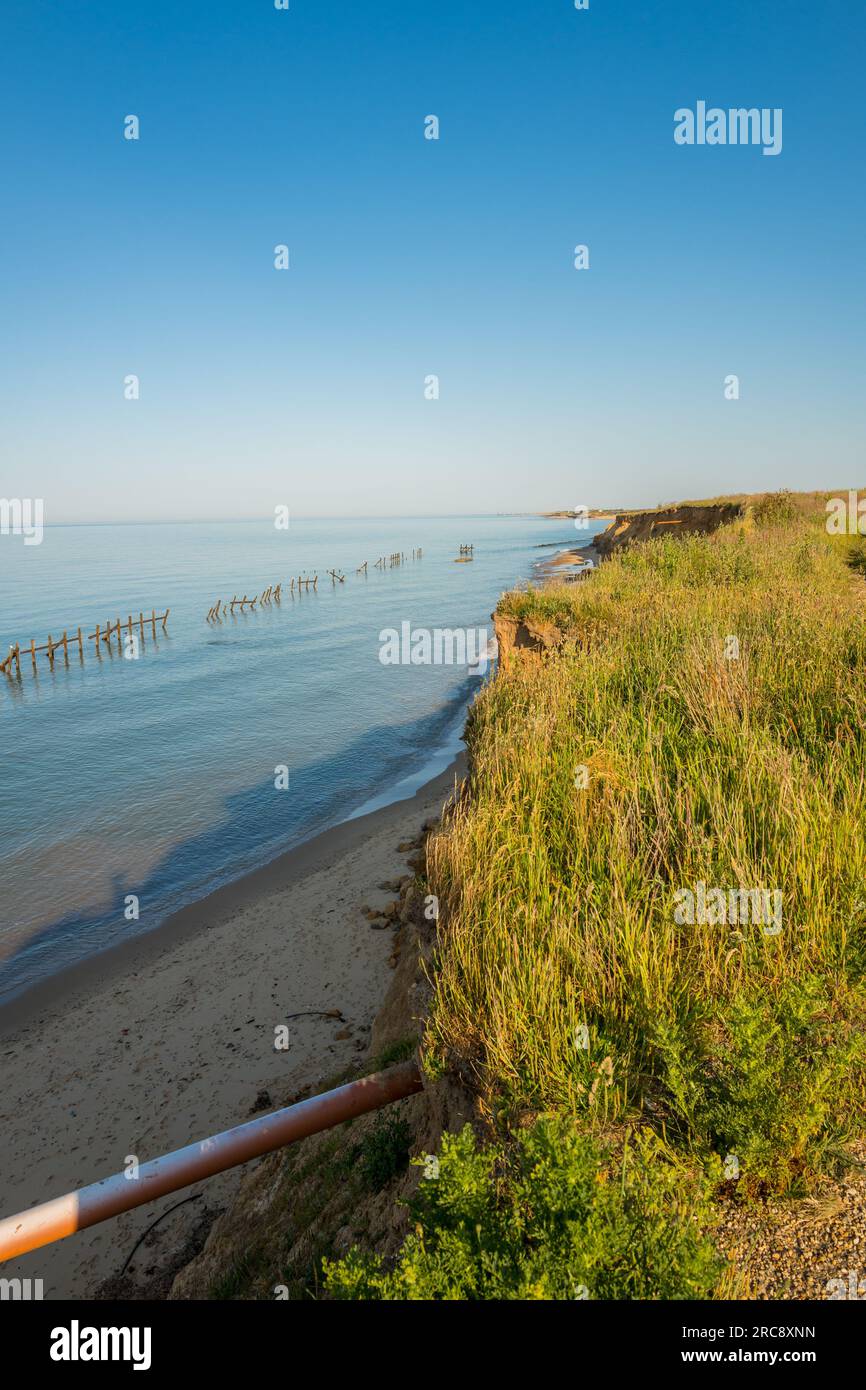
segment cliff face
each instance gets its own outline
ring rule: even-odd
[[[747,520],[747,506],[738,502],[722,502],[703,505],[683,504],[653,511],[619,513],[606,530],[593,538],[591,548],[583,553],[594,551],[596,559],[603,560],[622,547],[666,535],[709,534],[729,523]],[[506,670],[517,655],[524,661],[541,660],[547,652],[558,649],[567,637],[576,637],[565,615],[560,625],[549,617],[542,618],[526,614],[518,616],[497,609],[492,615],[500,665]],[[550,570],[547,576],[548,583],[569,582],[592,582],[592,571],[576,575],[566,575]],[[580,553],[575,551],[565,557],[572,559]],[[569,627],[567,634],[562,628]]]
[[[546,651],[559,647],[563,640],[563,634],[555,624],[529,618],[521,619],[495,612],[492,616],[497,647],[498,660],[503,668],[507,668],[516,649],[523,655],[543,655]]]
[[[621,547],[636,541],[643,541],[669,534],[709,534],[724,525],[744,517],[746,509],[739,503],[720,503],[694,506],[687,505],[670,507],[662,510],[619,514],[602,534],[595,538],[594,544],[599,554],[604,557]]]

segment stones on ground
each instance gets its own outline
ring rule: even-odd
[[[401,899],[395,899],[381,908],[372,908],[364,906],[360,909],[362,914],[374,929],[382,929],[387,926],[397,924],[402,906]]]

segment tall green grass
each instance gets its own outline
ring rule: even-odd
[[[425,1052],[429,1068],[456,1067],[476,1085],[494,1117],[504,1123],[537,1111],[558,1111],[590,1130],[635,1122],[653,1127],[673,1149],[735,1158],[742,1192],[800,1190],[863,1124],[866,969],[866,588],[848,563],[850,547],[827,536],[822,511],[811,520],[788,507],[768,507],[752,526],[735,525],[707,537],[664,538],[614,555],[584,584],[504,596],[502,612],[554,621],[567,636],[563,649],[541,661],[516,660],[487,687],[474,705],[468,731],[472,790],[427,847],[430,888],[440,899],[440,942]],[[768,936],[760,925],[678,925],[674,915],[677,891],[697,885],[782,891],[782,932]],[[725,655],[729,636],[739,640],[739,658]]]

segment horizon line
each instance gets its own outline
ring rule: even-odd
[[[523,510],[487,513],[466,511],[423,513],[392,513],[348,514],[290,513],[290,531],[292,518],[299,520],[340,521],[383,520],[415,520],[510,517],[532,517],[549,518],[549,513]],[[43,522],[43,530],[90,526],[137,525],[174,525],[247,524],[273,523],[273,517],[268,515],[252,517],[165,518],[87,520],[77,521]]]

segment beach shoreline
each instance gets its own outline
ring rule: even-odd
[[[392,900],[424,825],[435,820],[466,769],[462,752],[445,770],[407,797],[341,823],[183,909],[152,930],[60,970],[0,1007],[4,1131],[3,1216],[123,1170],[131,1155],[141,1162],[244,1121],[256,1110],[276,1109],[290,1096],[361,1059],[391,978],[393,926],[369,920],[363,909],[383,909]],[[46,1298],[89,1298],[103,1281],[118,1274],[124,1258],[151,1221],[178,1201],[177,1193],[4,1265],[5,1277],[43,1278]],[[233,1195],[244,1168],[194,1186],[203,1195],[163,1222],[138,1259],[152,1270],[166,1265]],[[289,1050],[275,1050],[275,1029],[294,1013]]]
[[[569,583],[574,582],[600,563],[601,556],[595,544],[597,537],[594,537],[581,547],[562,548],[552,557],[537,564],[537,577],[546,585],[553,583]]]
[[[143,968],[166,950],[205,929],[211,916],[222,918],[272,888],[287,887],[300,876],[310,873],[331,855],[339,855],[365,838],[389,809],[410,803],[440,784],[445,785],[462,769],[464,756],[461,750],[439,771],[424,781],[407,775],[336,823],[252,869],[209,891],[170,914],[156,926],[93,952],[81,959],[58,967],[20,991],[0,999],[0,1043],[8,1033],[16,1031],[47,1008],[55,1007],[88,988],[93,980],[121,977],[134,968]],[[418,782],[416,792],[400,794],[399,789],[408,782]]]

